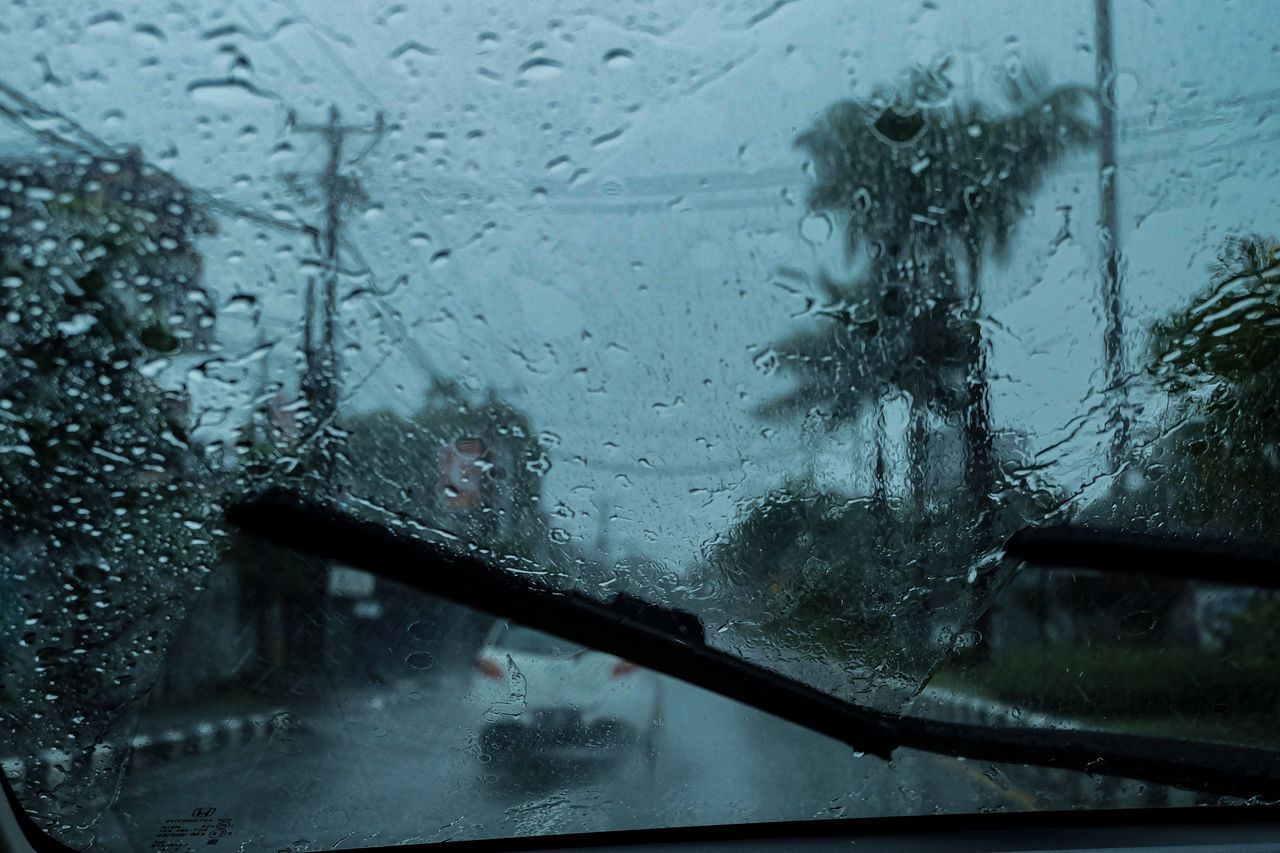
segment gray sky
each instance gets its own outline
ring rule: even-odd
[[[1093,82],[1093,2],[851,2],[847,0],[599,3],[341,3],[330,0],[96,3],[75,1],[50,10],[37,3],[13,6],[0,26],[6,81],[115,144],[139,144],[150,160],[227,200],[288,219],[321,220],[318,205],[291,192],[283,176],[314,174],[326,156],[319,136],[289,132],[288,110],[313,123],[335,102],[349,121],[369,124],[380,109],[393,127],[354,169],[369,197],[348,216],[349,267],[343,308],[350,407],[415,409],[427,387],[422,365],[508,394],[545,432],[553,464],[544,489],[549,508],[563,504],[563,528],[591,543],[599,500],[613,506],[610,541],[684,565],[748,503],[788,474],[813,466],[826,482],[853,492],[865,481],[865,450],[837,436],[828,444],[752,418],[751,408],[787,387],[754,361],[797,322],[808,284],[778,271],[849,273],[837,227],[806,214],[803,159],[791,141],[831,103],[893,80],[906,65],[954,55],[953,81],[990,98],[995,70],[1035,61],[1057,82]],[[1272,80],[1280,78],[1272,3],[1116,2],[1116,48],[1124,135],[1120,178],[1128,324],[1143,329],[1208,281],[1207,268],[1227,235],[1278,231]],[[996,425],[1025,431],[1050,480],[1072,489],[1101,473],[1101,320],[1097,305],[1096,166],[1091,152],[1071,157],[1029,206],[1007,264],[991,268],[985,288]],[[224,216],[220,235],[206,241],[206,281],[218,292],[225,368],[214,381],[176,364],[159,374],[167,384],[187,383],[205,405],[208,436],[234,425],[257,375],[261,332],[281,373],[297,363],[301,294],[311,248],[297,235]],[[257,296],[260,318],[233,297]],[[1154,419],[1162,402],[1137,394]]]

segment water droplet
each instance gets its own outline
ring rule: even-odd
[[[627,127],[625,125],[614,130],[591,139],[591,143],[593,147],[600,147],[619,139]]]
[[[407,54],[414,54],[427,57],[436,57],[438,52],[416,40],[404,42],[391,52],[390,58],[397,59]]]
[[[629,50],[622,48],[616,48],[605,52],[603,59],[606,66],[612,68],[624,68],[632,64],[634,60],[634,54]]]
[[[412,668],[418,670],[423,670],[431,668],[434,664],[434,658],[430,653],[424,651],[413,653],[407,656],[406,663]]]
[[[165,34],[156,26],[148,24],[139,24],[134,27],[134,32],[139,35],[159,42],[163,42],[167,40]]]
[[[87,20],[86,24],[86,28],[92,30],[103,32],[111,30],[116,30],[122,27],[124,23],[124,17],[120,12],[112,11],[94,15]]]
[[[247,110],[260,108],[263,102],[275,100],[275,96],[242,79],[229,77],[225,78],[193,81],[185,89],[197,103],[233,110]]]
[[[761,372],[767,375],[774,373],[778,368],[780,359],[778,354],[775,350],[771,348],[759,354],[753,358],[753,366]]]
[[[1139,610],[1122,618],[1120,625],[1122,631],[1131,636],[1139,636],[1151,632],[1156,626],[1158,621],[1157,614],[1151,610]]]
[[[819,246],[825,243],[831,236],[834,229],[830,218],[826,213],[811,213],[802,219],[800,225],[800,233],[803,239],[815,246]]]
[[[536,57],[521,64],[519,68],[519,74],[523,79],[534,82],[546,81],[556,77],[563,71],[563,64],[555,60],[543,57]]]
[[[97,323],[96,318],[89,314],[82,313],[74,315],[70,320],[61,322],[57,324],[58,331],[64,335],[69,336],[79,335],[87,331]]]

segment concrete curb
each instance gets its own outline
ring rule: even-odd
[[[223,718],[217,721],[194,721],[185,726],[137,734],[128,743],[128,760],[133,766],[144,767],[186,756],[193,756],[269,742],[274,737],[312,732],[312,726],[300,719],[296,713],[283,707],[263,712]],[[61,750],[46,750],[35,756],[0,758],[0,770],[16,793],[21,793],[30,788],[50,788],[64,781],[73,755]],[[419,704],[442,688],[440,684],[423,683],[420,679],[398,679],[371,690],[363,688],[333,698],[337,703],[354,702],[379,712],[398,707]],[[90,759],[93,772],[104,771],[113,765],[115,754],[122,747],[117,743],[103,743],[95,747]]]
[[[1024,711],[1014,706],[990,700],[986,700],[940,688],[926,688],[908,703],[904,711],[909,711],[911,715],[950,722],[995,726],[1018,726],[1059,729],[1079,729],[1082,725],[1077,721],[1037,712]]]
[[[243,716],[228,717],[216,722],[208,721],[193,722],[190,726],[133,735],[127,746],[128,760],[136,766],[147,766],[185,756],[191,756],[267,742],[285,732],[297,733],[308,730],[291,711],[282,708]],[[48,749],[36,755],[23,757],[7,757],[0,759],[0,769],[15,792],[20,794],[30,788],[51,788],[65,780],[73,756],[64,750]],[[92,771],[102,771],[113,765],[120,743],[102,743],[95,747],[90,757]]]

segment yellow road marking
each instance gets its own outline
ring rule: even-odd
[[[1038,811],[1034,799],[1029,793],[1010,782],[1010,787],[1006,789],[987,776],[975,762],[963,761],[947,756],[928,756],[941,763],[945,763],[973,779],[988,786],[1023,811]]]

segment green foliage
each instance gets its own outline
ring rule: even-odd
[[[1280,598],[1274,593],[1264,593],[1254,598],[1245,609],[1230,618],[1222,648],[1228,655],[1249,659],[1274,660],[1280,651]]]
[[[1175,403],[1167,439],[1157,444],[1150,459],[1175,491],[1174,510],[1185,520],[1221,535],[1273,537],[1275,488],[1280,474],[1280,422],[1275,388],[1280,381],[1280,283],[1277,240],[1252,236],[1229,240],[1215,269],[1215,281],[1185,308],[1153,328],[1150,370],[1158,382],[1173,396]]]
[[[773,419],[814,412],[828,429],[855,420],[892,390],[904,391],[921,404],[945,413],[962,409],[968,401],[962,383],[940,381],[940,375],[948,371],[964,373],[980,340],[977,325],[965,316],[961,300],[938,298],[909,311],[903,287],[872,288],[866,281],[838,282],[823,272],[818,283],[824,303],[813,311],[816,322],[773,345],[779,366],[795,380],[791,390],[757,408],[758,415]]]
[[[933,635],[959,632],[970,620],[975,609],[973,563],[976,547],[971,508],[959,500],[944,504],[926,517],[907,502],[847,498],[793,482],[770,493],[746,512],[724,537],[707,549],[699,575],[728,619],[753,626],[753,630],[765,643],[814,660],[835,660],[919,680],[947,650]]]
[[[978,103],[961,104],[952,96],[945,63],[937,69],[913,68],[907,86],[895,92],[880,92],[869,101],[841,101],[796,140],[812,159],[817,179],[810,196],[810,207],[843,217],[849,254],[865,245],[870,266],[862,280],[840,284],[824,274],[818,283],[824,302],[814,313],[820,322],[784,340],[776,347],[783,367],[797,378],[797,389],[760,409],[765,416],[788,415],[817,406],[835,423],[853,419],[890,386],[904,389],[923,404],[944,399],[953,410],[964,404],[962,392],[953,387],[949,393],[939,377],[949,369],[971,370],[979,348],[979,333],[971,318],[970,295],[961,292],[956,256],[967,260],[971,288],[975,288],[981,259],[988,246],[1002,254],[1029,193],[1039,187],[1049,167],[1070,150],[1093,139],[1093,127],[1075,113],[1087,96],[1079,86],[1049,90],[1039,75],[1008,76],[1003,80],[1010,110],[999,114]]]
[[[184,398],[162,392],[138,368],[158,354],[155,344],[171,350],[177,337],[153,304],[174,300],[174,295],[156,296],[168,285],[186,294],[188,281],[164,281],[153,273],[172,268],[174,250],[164,250],[153,238],[161,220],[140,207],[112,202],[101,192],[82,197],[62,183],[77,176],[20,171],[0,201],[10,209],[10,223],[0,244],[0,399],[4,400],[0,423],[0,469],[4,485],[0,527],[83,542],[88,549],[109,531],[146,523],[151,513],[167,518],[166,505],[182,505],[179,495],[189,492],[181,480],[187,460]],[[48,188],[52,198],[41,205],[30,188]],[[182,222],[164,221],[165,229],[182,229]],[[152,542],[147,535],[130,547]]]
[[[1255,236],[1230,239],[1215,269],[1215,283],[1193,299],[1191,305],[1153,328],[1154,354],[1152,369],[1173,391],[1189,390],[1198,383],[1220,381],[1227,383],[1209,403],[1216,408],[1235,408],[1233,398],[1259,384],[1270,384],[1262,374],[1275,371],[1280,359],[1280,240]]]
[[[1033,646],[1014,649],[996,659],[990,666],[974,668],[965,673],[958,686],[978,688],[993,698],[1020,708],[1079,718],[1132,718],[1178,716],[1209,719],[1215,715],[1271,713],[1280,701],[1280,681],[1274,665],[1274,655],[1231,655],[1190,647],[1158,647],[1111,644],[1087,646]]]
[[[1008,105],[1001,110],[955,98],[945,62],[935,68],[913,68],[904,87],[882,90],[866,101],[845,100],[834,105],[795,142],[810,156],[817,177],[808,202],[813,210],[833,213],[843,224],[849,256],[864,247],[869,261],[860,279],[842,284],[823,274],[819,282],[822,301],[811,314],[816,320],[774,346],[777,364],[795,380],[791,390],[757,409],[759,415],[776,418],[812,413],[830,428],[856,420],[891,392],[906,392],[912,404],[913,435],[908,445],[914,490],[920,492],[926,479],[927,410],[962,429],[966,444],[965,480],[970,490],[984,500],[996,487],[983,341],[976,319],[980,311],[980,270],[987,253],[1002,259],[1028,195],[1038,189],[1051,166],[1071,149],[1093,140],[1094,126],[1077,114],[1090,95],[1081,87],[1048,88],[1042,75],[1030,71],[1006,75],[1001,82]]]
[[[877,266],[894,268],[900,277],[911,277],[908,267],[936,261],[940,252],[955,248],[974,258],[990,243],[999,253],[1007,248],[1014,225],[1023,213],[1024,196],[1039,187],[1049,166],[1072,148],[1089,143],[1095,134],[1092,125],[1076,114],[1090,93],[1078,86],[1049,89],[1042,75],[1028,71],[1001,79],[1010,110],[1000,114],[979,103],[962,103],[952,95],[945,64],[935,69],[913,68],[907,85],[896,91],[879,93],[868,102],[841,101],[796,141],[811,156],[818,179],[809,199],[812,209],[833,211],[848,217],[846,232],[850,253],[864,243]],[[919,282],[932,292],[943,292],[948,282]]]
[[[23,718],[27,748],[59,747],[73,752],[72,765],[82,762],[116,716],[133,710],[158,677],[158,651],[214,554],[206,480],[191,476],[195,458],[186,433],[186,397],[160,388],[142,371],[146,363],[178,342],[194,343],[210,326],[171,308],[190,305],[201,264],[192,244],[203,223],[183,202],[183,190],[116,163],[9,163],[0,164],[0,205],[8,214],[0,234],[0,595],[39,628],[40,649],[18,643],[5,650],[16,668],[4,675],[6,686],[39,715]],[[80,793],[77,780],[59,790],[70,798]],[[68,771],[69,778],[89,780],[91,774]]]
[[[771,493],[734,526],[726,539],[713,547],[708,557],[708,577],[722,586],[720,597],[739,599],[739,616],[753,619],[761,630],[795,652],[820,657],[861,657],[867,646],[875,646],[873,654],[883,653],[892,645],[894,620],[902,614],[920,573],[920,565],[905,565],[902,552],[892,548],[882,519],[875,518],[867,502],[848,501],[827,493],[809,493],[795,485]]]
[[[952,651],[951,644],[986,610],[1002,564],[991,558],[989,535],[1000,541],[1059,503],[1059,497],[1031,488],[1012,491],[993,509],[989,531],[977,522],[979,505],[963,490],[937,495],[927,509],[910,500],[851,498],[796,480],[776,489],[744,511],[735,524],[705,550],[703,560],[691,575],[691,586],[699,588],[692,605],[708,618],[734,624],[748,643],[784,650],[788,657],[832,662],[918,683]]]
[[[347,417],[341,422],[344,435],[338,470],[345,489],[397,515],[447,529],[454,535],[473,539],[499,556],[535,560],[547,549],[547,521],[540,507],[542,473],[549,463],[526,415],[492,393],[478,401],[463,400],[456,387],[441,387],[428,404],[407,419],[386,410]],[[448,505],[442,469],[443,456],[460,440],[478,439],[485,449],[479,460],[480,497],[476,505],[462,509]]]

